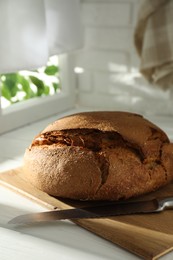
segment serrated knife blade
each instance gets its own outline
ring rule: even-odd
[[[60,210],[47,211],[43,212],[27,214],[18,216],[14,218],[7,223],[11,224],[15,224],[19,225],[24,224],[31,224],[41,222],[45,222],[52,221],[69,219],[70,220],[77,219],[100,218],[104,218],[111,217],[119,215],[125,215],[141,213],[153,213],[162,211],[166,209],[173,209],[173,197],[168,197],[170,198],[155,199],[144,201],[123,202],[119,203],[118,202],[105,204],[96,206],[89,206],[81,208],[75,208]]]

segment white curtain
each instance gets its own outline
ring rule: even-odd
[[[25,69],[34,69],[45,65],[49,56],[68,52],[81,47],[83,43],[83,34],[80,16],[80,0],[0,0],[0,73],[7,73]]]

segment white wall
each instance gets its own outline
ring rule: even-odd
[[[84,72],[76,75],[78,90],[78,101],[80,105],[89,106],[96,108],[127,110],[143,113],[155,113],[159,114],[168,113],[172,113],[172,103],[169,99],[170,93],[151,86],[144,79],[139,72],[139,66],[140,62],[135,49],[133,41],[133,37],[139,5],[142,0],[81,0],[81,4],[82,18],[84,26],[85,40],[85,44],[83,49],[75,53],[74,58],[74,66],[83,68]]]

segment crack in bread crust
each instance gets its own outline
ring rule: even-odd
[[[109,168],[110,164],[108,159],[105,153],[103,152],[99,152],[95,154],[96,159],[98,163],[99,169],[100,167],[101,175],[101,182],[99,186],[95,192],[95,194],[97,194],[102,186],[106,183],[109,173]]]
[[[60,147],[63,146],[77,146],[83,148],[85,148],[94,152],[98,152],[103,150],[106,149],[112,149],[118,146],[124,147],[128,147],[128,149],[133,150],[134,153],[139,157],[142,162],[144,158],[144,156],[140,147],[125,140],[123,138],[119,133],[111,131],[104,132],[96,129],[72,129],[70,130],[52,131],[40,134],[33,141],[30,147],[35,146],[45,146],[56,145]]]
[[[160,164],[162,167],[165,174],[165,180],[167,183],[168,178],[168,174],[165,166],[164,167],[164,163],[162,161],[162,153],[163,143],[160,148],[159,154],[160,158]]]

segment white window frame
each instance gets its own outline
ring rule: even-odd
[[[64,54],[59,56],[60,77],[62,89],[60,93],[55,94],[52,96],[48,96],[39,98],[35,98],[21,102],[15,104],[7,108],[2,109],[0,105],[0,134],[1,134],[14,129],[36,121],[41,119],[75,107],[75,102],[76,98],[75,93],[76,93],[75,88],[75,75],[73,70],[72,61],[70,55]]]

